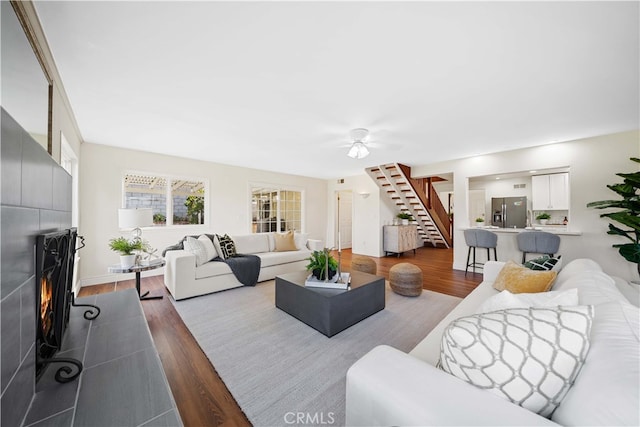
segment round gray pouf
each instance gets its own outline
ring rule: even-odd
[[[405,296],[419,296],[422,292],[422,270],[418,267],[410,263],[400,263],[393,266],[389,271],[390,288],[396,293]]]
[[[354,271],[358,271],[375,275],[377,271],[377,267],[376,263],[372,259],[365,257],[353,257],[351,263],[351,269]]]

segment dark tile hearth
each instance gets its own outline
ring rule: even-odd
[[[53,378],[58,366],[54,364],[50,365],[38,384],[38,389],[24,424],[26,426],[52,423],[67,426],[163,425],[164,420],[170,420],[173,426],[181,424],[177,410],[156,349],[154,345],[135,290],[129,289],[123,291],[76,299],[76,303],[94,304],[100,307],[102,313],[95,321],[83,319],[84,307],[72,307],[69,325],[62,351],[54,357],[73,357],[83,362],[84,368],[79,380],[64,384],[57,383]],[[69,423],[68,411],[72,416],[73,424]]]

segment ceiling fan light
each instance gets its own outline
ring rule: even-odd
[[[369,155],[369,151],[364,144],[360,141],[355,141],[352,145],[350,149],[347,154],[350,157],[356,159],[361,159]]]
[[[369,130],[364,128],[355,128],[357,129],[352,129],[350,133],[351,139],[354,141],[358,141],[363,142],[367,141],[369,134]]]

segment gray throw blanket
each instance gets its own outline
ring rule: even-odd
[[[261,260],[258,256],[249,254],[237,254],[236,256],[225,259],[218,257],[212,260],[213,261],[226,262],[239,282],[246,286],[256,286],[261,266]]]

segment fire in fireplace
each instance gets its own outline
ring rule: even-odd
[[[60,382],[67,382],[76,378],[82,370],[82,365],[80,361],[68,358],[53,358],[54,354],[61,348],[64,336],[69,320],[69,313],[71,306],[76,306],[72,287],[75,252],[76,254],[77,228],[72,228],[38,236],[36,244],[36,284],[37,288],[36,297],[37,318],[36,339],[36,381],[41,377],[49,363],[61,363],[66,364],[56,372],[55,379]],[[91,320],[98,316],[100,309],[94,306],[88,306],[93,308],[84,312],[85,319]],[[74,368],[67,366],[71,364]]]
[[[42,335],[46,337],[50,335],[52,327],[54,315],[53,308],[53,288],[51,279],[46,277],[42,277],[40,285],[40,322],[42,330]]]

